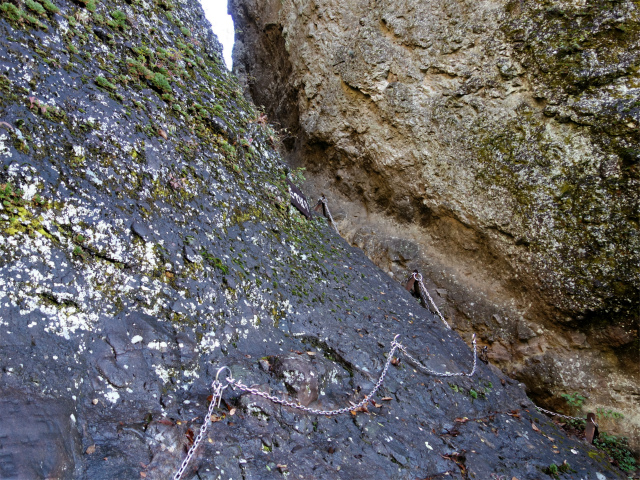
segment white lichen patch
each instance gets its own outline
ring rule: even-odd
[[[207,354],[213,353],[215,349],[220,348],[220,340],[216,338],[215,333],[211,331],[204,334],[198,346],[195,350],[202,353]]]
[[[12,157],[12,153],[6,143],[9,140],[7,136],[3,133],[4,134],[0,134],[0,156],[10,158]]]

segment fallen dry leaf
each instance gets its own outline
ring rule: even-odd
[[[535,425],[536,424],[532,422],[532,424],[531,424],[534,431],[539,432],[541,432],[541,430]]]
[[[158,134],[166,140],[168,139],[168,137],[167,132],[162,129],[158,129]]]
[[[144,472],[140,472],[140,476],[143,478],[146,478],[147,474]]]
[[[316,352],[312,351],[307,351],[307,353],[306,351],[307,355],[311,356],[315,356],[316,354]]]
[[[90,454],[88,455],[95,453],[96,449],[96,445],[94,444],[86,448],[86,454]]]
[[[390,401],[394,399],[391,397],[384,397],[380,400],[383,401]]]

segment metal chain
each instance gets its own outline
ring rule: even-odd
[[[356,405],[334,410],[319,410],[306,407],[297,403],[292,402],[273,396],[254,388],[249,387],[237,380],[230,378],[226,379],[233,388],[237,388],[251,394],[262,397],[274,403],[297,409],[311,414],[318,415],[333,416],[347,413],[358,409],[365,406],[382,385],[394,355],[395,351],[402,346],[394,339],[392,346],[379,379],[373,389]]]
[[[225,366],[219,369],[212,384],[213,394],[207,415],[199,433],[180,467],[174,476],[172,480],[180,480],[195,453],[207,430],[214,408],[219,406],[223,391],[229,386],[236,388],[252,395],[259,396],[277,404],[296,409],[314,415],[335,416],[355,411],[366,405],[381,387],[397,350],[399,350],[421,369],[430,374],[443,377],[464,376],[474,376],[477,364],[476,339],[474,333],[473,340],[474,354],[473,367],[470,373],[440,373],[429,369],[407,352],[406,347],[397,341],[399,335],[395,336],[382,371],[378,380],[374,387],[358,404],[334,410],[321,410],[309,408],[297,403],[288,401],[248,386],[238,380],[233,379],[230,369]],[[227,385],[223,385],[219,379],[220,373],[226,369],[230,375],[226,377]]]
[[[174,476],[172,480],[180,480],[195,453],[195,452],[205,435],[215,407],[219,407],[223,392],[227,387],[229,385],[223,385],[218,379],[219,374],[225,369],[229,369],[226,367],[222,367],[218,372],[215,379],[212,384],[213,393],[211,402],[209,406],[208,412],[198,434],[193,443],[180,467]]]
[[[427,373],[437,376],[445,377],[462,376],[470,376],[474,375],[477,365],[476,339],[474,334],[473,338],[474,356],[473,367],[470,373],[442,373],[429,369],[407,352],[406,347],[397,341],[398,335],[396,336],[391,344],[391,349],[388,354],[384,367],[376,384],[369,394],[368,394],[356,405],[334,410],[319,410],[310,408],[303,406],[298,403],[288,401],[268,394],[257,389],[249,387],[241,382],[230,377],[226,379],[233,388],[237,388],[245,392],[262,397],[274,403],[297,409],[311,414],[320,415],[331,416],[343,414],[359,409],[368,403],[373,396],[381,387],[388,372],[389,367],[393,359],[396,350],[400,350],[410,360]]]
[[[318,203],[323,205],[323,209],[326,213],[332,225],[338,234],[339,234],[338,228],[337,227],[334,221],[328,206],[327,198],[323,195],[319,198]]]
[[[472,342],[473,344],[473,353],[474,351],[473,366],[471,372],[467,373],[451,373],[447,372],[443,373],[436,372],[425,366],[419,361],[406,351],[405,347],[399,344],[399,349],[417,366],[422,370],[430,374],[438,376],[445,377],[465,376],[469,377],[473,376],[476,370],[477,366],[477,353],[476,340],[476,336],[474,333]]]
[[[446,326],[447,328],[451,330],[451,326],[449,324],[445,319],[441,313],[424,285],[422,275],[414,272],[412,275],[414,279],[418,282],[420,293],[423,297],[428,299],[435,312]]]
[[[550,415],[565,418],[571,420],[575,420],[585,422],[587,421],[583,418],[570,416],[550,411],[545,409],[538,406],[535,406],[537,410]],[[592,423],[594,423],[597,427],[597,423],[592,421]]]
[[[180,480],[206,433],[214,408],[219,407],[222,397],[223,391],[229,386],[236,388],[249,394],[259,396],[274,403],[315,415],[335,416],[359,410],[366,405],[381,387],[397,350],[401,351],[406,357],[420,369],[429,374],[442,377],[448,377],[463,376],[470,377],[474,375],[477,368],[477,352],[476,335],[474,334],[472,339],[473,349],[473,367],[469,373],[453,373],[447,372],[443,373],[437,372],[425,366],[407,351],[406,347],[397,341],[399,334],[395,336],[379,379],[373,388],[358,404],[334,410],[320,410],[306,407],[298,403],[289,401],[248,386],[232,377],[230,369],[225,366],[219,369],[212,384],[213,394],[205,420],[201,427],[199,432],[180,467],[174,476],[172,480]],[[536,406],[537,410],[550,415],[585,422],[585,419],[561,414]],[[219,379],[220,373],[226,369],[230,373],[226,380],[228,385],[223,385]],[[597,427],[598,423],[591,419],[592,423]]]

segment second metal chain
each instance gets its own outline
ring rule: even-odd
[[[463,376],[469,377],[474,375],[477,367],[477,351],[475,334],[473,337],[473,365],[472,370],[468,373],[463,373],[437,372],[425,366],[413,356],[407,352],[406,347],[397,341],[398,334],[391,343],[391,349],[388,354],[385,364],[378,380],[374,387],[359,403],[355,405],[334,410],[319,410],[306,407],[297,403],[288,401],[261,391],[255,388],[250,387],[231,377],[226,378],[228,384],[233,388],[237,388],[250,394],[262,397],[274,403],[293,408],[315,415],[335,416],[357,410],[367,404],[373,396],[381,387],[388,372],[389,367],[397,350],[401,351],[408,359],[422,370],[432,375],[444,377]]]
[[[421,274],[413,272],[412,277],[418,282],[420,293],[423,297],[428,299],[435,312],[446,326],[447,328],[451,330],[451,327],[439,310],[432,298],[429,294],[423,282],[423,278]]]

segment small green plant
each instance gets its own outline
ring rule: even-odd
[[[575,391],[573,394],[563,394],[561,395],[565,400],[569,406],[578,411],[583,405],[586,398]]]
[[[206,249],[202,248],[200,253],[206,261],[226,275],[229,271],[229,267],[223,264],[221,259],[218,258],[209,253]]]
[[[298,168],[295,168],[291,170],[290,175],[292,180],[294,184],[300,185],[304,183],[306,179],[304,174],[306,170],[306,168],[302,167]]]
[[[576,471],[572,469],[569,464],[565,459],[562,464],[559,466],[558,467],[558,471],[563,473],[567,473],[574,472]]]
[[[625,417],[622,413],[609,409],[605,410],[605,409],[601,407],[597,407],[596,414],[599,418],[604,419],[621,419]]]
[[[451,383],[449,383],[450,388],[456,393],[460,392],[460,388],[456,385]]]
[[[474,389],[470,389],[469,392],[470,396],[474,399],[476,399],[478,398],[478,394]]]
[[[47,11],[51,13],[57,13],[61,10],[58,7],[49,0],[45,0],[41,3]]]
[[[113,28],[118,28],[125,31],[128,27],[127,22],[127,15],[123,12],[119,10],[115,10],[109,13],[112,19],[106,23]]]
[[[0,4],[0,12],[2,12],[3,16],[9,20],[13,22],[17,22],[21,20],[26,13],[11,3],[7,3]]]
[[[181,32],[186,36],[191,36],[191,33],[189,29],[185,27],[181,27]]]
[[[593,444],[598,448],[604,451],[613,461],[618,467],[627,472],[634,472],[636,469],[636,461],[629,447],[627,438],[608,434],[601,432],[598,438],[593,440]]]
[[[101,76],[98,76],[94,81],[96,85],[107,90],[114,91],[117,89],[116,85],[110,82],[105,78]]]
[[[30,15],[25,14],[23,18],[26,22],[34,26],[34,27],[41,28],[42,30],[46,30],[49,28],[48,27],[36,18]]]
[[[551,463],[548,468],[544,471],[549,475],[557,478],[558,476],[558,471],[559,471],[558,467],[555,463]]]
[[[217,104],[213,106],[213,113],[218,116],[220,116],[224,115],[224,109],[221,105]]]
[[[44,8],[40,3],[36,2],[33,0],[26,0],[25,2],[25,6],[30,10],[35,13],[42,16],[46,15],[46,12]]]
[[[69,44],[67,48],[69,52],[73,53],[74,54],[78,54],[78,50],[73,44]]]
[[[235,157],[234,156],[236,155],[236,151],[234,146],[229,144],[226,140],[222,139],[221,139],[219,143],[222,151],[229,156]]]
[[[87,10],[91,12],[95,12],[97,5],[96,0],[79,0],[79,2],[83,4]]]
[[[172,88],[166,76],[162,73],[156,72],[151,79],[151,83],[156,89],[162,93],[167,93],[167,94],[172,92]]]

